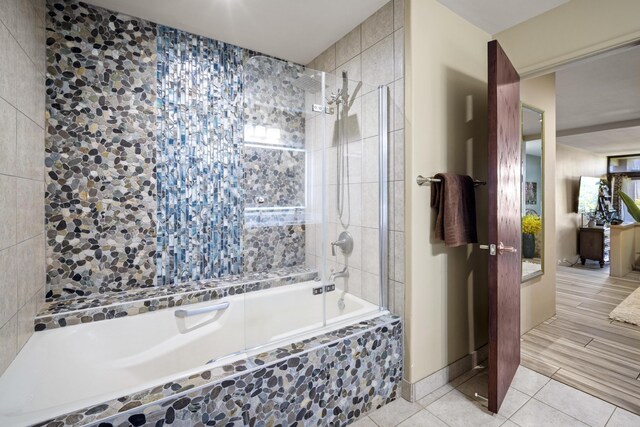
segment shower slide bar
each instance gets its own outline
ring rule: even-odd
[[[191,309],[189,310],[185,309],[175,310],[175,317],[184,318],[207,313],[211,312],[224,310],[228,308],[230,304],[229,302],[224,302],[222,303],[196,309]]]
[[[440,182],[442,181],[438,178],[430,177],[425,177],[421,175],[417,175],[416,181],[419,186],[423,186],[432,183],[436,182]],[[486,181],[474,180],[474,186],[485,185],[486,185]]]

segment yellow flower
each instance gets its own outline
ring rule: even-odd
[[[542,225],[540,216],[530,214],[523,217],[522,220],[522,234],[532,234],[534,235],[541,231]]]

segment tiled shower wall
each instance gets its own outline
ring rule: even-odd
[[[8,0],[0,2],[0,230],[0,375],[6,369],[33,332],[33,319],[39,306],[44,299],[45,246],[43,201],[44,197],[44,135],[45,119],[44,115],[45,31],[45,15],[44,0]]]
[[[389,183],[389,255],[388,259],[389,285],[389,307],[395,314],[403,315],[404,311],[404,73],[404,0],[392,0],[313,60],[307,67],[336,75],[338,80],[332,83],[339,88],[342,71],[346,70],[350,80],[360,81],[371,86],[388,85],[390,92]],[[346,258],[339,255],[333,268],[341,268],[348,261],[350,276],[346,284],[343,279],[338,279],[336,284],[374,303],[378,302],[379,267],[378,218],[379,193],[378,188],[378,93],[374,91],[362,95],[350,108],[347,129],[349,143],[351,218],[348,229],[355,241],[353,253]],[[335,216],[336,168],[335,116],[325,116],[327,124],[324,136],[330,140],[327,156],[329,189],[328,198],[329,222],[327,242],[335,240],[344,227]],[[321,252],[319,228],[310,234],[308,240],[313,240],[315,244],[307,244],[307,257],[316,256]]]
[[[300,202],[300,186],[288,185],[304,175],[304,157],[297,152],[275,157],[259,145],[243,151],[243,83],[247,62],[255,52],[76,1],[47,0],[47,87],[48,133],[46,147],[47,186],[46,200],[48,296],[122,291],[140,287],[174,283],[304,264],[304,227],[295,208],[288,216],[246,217],[244,189],[252,199],[259,190],[270,207]],[[273,84],[260,87],[253,98],[264,114],[246,120],[252,124],[276,124],[287,147],[304,150],[304,123],[293,101],[304,102],[288,80],[275,90]],[[281,79],[283,70],[250,68],[252,75]],[[247,177],[260,185],[249,188],[243,179],[243,169],[251,171]],[[292,104],[290,112],[279,107]]]
[[[214,278],[242,272],[242,230],[244,206],[244,197],[242,193],[242,163],[243,68],[244,52],[241,48],[179,30],[158,26],[157,48],[158,52],[158,142],[157,146],[158,218],[157,285]]]
[[[245,222],[243,232],[243,251],[245,271],[264,271],[273,268],[291,267],[305,264],[304,244],[306,227],[304,223],[306,159],[305,144],[305,91],[292,83],[302,70],[302,66],[261,56],[255,56],[245,62],[244,72],[245,76],[244,156]]]
[[[80,295],[88,290],[98,291],[125,290],[133,287],[153,285],[155,277],[156,227],[156,163],[154,154],[156,139],[156,26],[149,22],[71,1],[48,0],[47,5],[47,100],[46,179],[47,187],[45,205],[47,240],[47,282],[49,295],[61,293],[60,288],[75,288]]]

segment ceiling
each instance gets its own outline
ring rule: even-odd
[[[193,0],[186,1],[166,0],[88,0],[92,4],[222,41],[301,64],[306,64],[388,2],[388,0]]]
[[[557,72],[556,79],[557,142],[563,144],[603,154],[623,154],[640,152],[640,45],[611,54],[606,54],[568,67]]]
[[[494,35],[502,31],[548,11],[568,2],[570,0],[455,0],[437,0],[442,4],[466,20],[490,34]]]

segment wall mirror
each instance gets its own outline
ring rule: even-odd
[[[521,252],[522,272],[522,282],[526,281],[543,274],[544,268],[544,211],[543,207],[544,197],[544,136],[544,111],[523,103],[521,107],[521,168],[522,190],[522,248]]]

